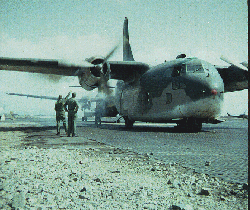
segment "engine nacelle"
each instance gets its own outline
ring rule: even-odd
[[[96,65],[95,66],[87,68],[79,69],[78,73],[77,73],[79,81],[79,85],[80,84],[82,88],[89,91],[94,89],[100,86],[101,84],[101,82],[108,81],[109,79],[110,71],[110,67],[109,63],[105,62],[106,61],[102,58],[90,58],[86,60],[94,65]]]
[[[95,89],[97,86],[98,88],[98,81],[100,80],[99,78],[94,76],[91,71],[91,68],[88,69],[80,70],[79,71],[78,77],[79,81],[79,85],[80,84],[83,89],[84,87],[84,89],[89,91]]]

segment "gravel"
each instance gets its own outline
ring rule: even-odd
[[[39,210],[46,209],[182,209],[186,210],[199,209],[248,209],[248,184],[229,183],[221,179],[198,173],[191,169],[182,167],[177,164],[164,164],[152,158],[152,154],[146,154],[142,155],[129,151],[103,145],[87,146],[86,148],[68,147],[64,146],[57,148],[20,147],[21,141],[28,135],[20,131],[8,131],[0,133],[0,144],[1,148],[0,157],[0,209],[35,209]]]

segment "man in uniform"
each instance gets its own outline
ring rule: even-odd
[[[66,134],[67,132],[67,130],[65,116],[65,109],[64,104],[65,102],[68,98],[70,94],[70,91],[66,97],[63,100],[62,95],[59,95],[57,102],[55,104],[56,118],[57,126],[56,124],[57,130],[57,134],[55,135],[60,135],[60,121],[64,122],[63,123],[63,126],[65,130]]]
[[[72,132],[72,136],[73,138],[76,134],[76,124],[77,112],[79,107],[76,100],[75,101],[76,93],[72,93],[72,98],[68,99],[65,104],[64,106],[66,111],[68,112],[68,138]]]

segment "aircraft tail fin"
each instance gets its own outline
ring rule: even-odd
[[[126,16],[124,21],[123,36],[123,61],[134,61],[134,60],[131,48],[129,41],[128,25],[128,20]]]

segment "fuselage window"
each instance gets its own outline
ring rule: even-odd
[[[172,75],[170,76],[175,77],[180,76],[181,70],[181,66],[175,66],[172,72]]]
[[[166,104],[170,104],[172,101],[172,94],[170,93],[166,93]]]
[[[186,88],[186,87],[185,83],[179,81],[179,80],[183,76],[186,74],[186,70],[187,66],[184,64],[180,64],[182,65],[175,66],[172,72],[172,75],[170,76],[175,77],[179,78],[179,79],[174,79],[173,78],[172,87],[173,90],[182,89]]]

